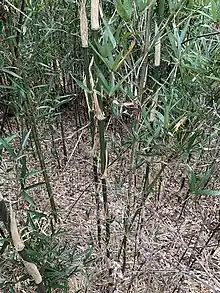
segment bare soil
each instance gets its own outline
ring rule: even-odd
[[[108,170],[107,183],[109,198],[109,211],[112,218],[109,248],[111,253],[110,259],[106,259],[104,239],[105,222],[102,214],[101,224],[103,236],[101,249],[97,244],[97,217],[89,134],[89,126],[87,121],[83,121],[81,125],[76,128],[76,124],[68,111],[64,116],[65,135],[68,154],[67,162],[64,166],[64,161],[60,131],[55,132],[57,150],[61,159],[62,168],[58,169],[56,160],[51,153],[51,139],[46,131],[42,132],[41,143],[50,176],[53,192],[59,215],[59,222],[56,226],[65,230],[61,242],[66,244],[69,248],[77,248],[77,252],[84,252],[91,248],[93,249],[89,263],[78,262],[81,271],[69,278],[70,292],[115,292],[154,293],[161,292],[170,293],[179,292],[184,293],[197,292],[220,292],[220,277],[219,218],[219,197],[196,197],[191,195],[187,198],[187,166],[177,161],[171,162],[165,169],[160,187],[156,188],[153,195],[147,198],[142,216],[141,231],[135,223],[128,235],[126,271],[122,272],[122,257],[117,258],[124,234],[123,223],[129,185],[129,158],[130,150],[125,151],[118,159],[109,142],[109,159],[110,165]],[[11,199],[16,213],[20,230],[25,223],[26,210],[29,206],[18,194],[18,185],[12,171],[7,174],[3,173],[1,191],[7,200]],[[135,212],[141,197],[141,188],[145,169],[141,167],[133,174],[131,187],[132,195],[131,215]],[[36,210],[47,213],[50,209],[48,197],[44,187],[39,187],[29,191],[36,203]],[[0,280],[7,278],[7,274],[13,273],[14,279],[18,279],[21,272],[11,264],[7,264],[7,258],[12,254],[11,247],[0,257]],[[29,148],[29,169],[39,169],[39,164]],[[220,186],[219,176],[217,170],[208,186],[218,190]],[[24,283],[20,282],[16,292],[36,292],[26,288]],[[158,162],[154,161],[152,165],[151,178],[155,176],[159,167]],[[37,182],[42,179],[40,175],[31,179],[30,183]],[[99,190],[102,207],[101,183],[99,181]],[[186,182],[181,190],[180,186],[184,177]],[[4,163],[9,167],[10,159]],[[109,278],[109,268],[113,274]],[[208,163],[209,155],[204,165]]]

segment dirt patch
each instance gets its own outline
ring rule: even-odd
[[[155,195],[146,199],[142,213],[142,223],[137,227],[138,219],[127,234],[127,262],[125,271],[123,273],[122,252],[118,258],[124,235],[123,227],[129,184],[129,149],[119,156],[109,148],[109,167],[107,181],[111,233],[109,247],[110,259],[106,259],[105,252],[105,224],[103,214],[101,211],[102,249],[97,244],[97,219],[95,193],[93,180],[92,157],[91,159],[88,121],[76,128],[75,123],[69,114],[64,116],[65,135],[68,154],[67,164],[63,165],[64,158],[60,131],[56,131],[55,136],[56,145],[62,165],[61,169],[57,168],[57,163],[51,152],[52,146],[46,131],[42,132],[41,143],[50,176],[53,192],[59,213],[59,222],[58,226],[66,231],[62,240],[70,249],[75,247],[82,252],[92,247],[91,261],[83,268],[83,261],[80,265],[81,271],[69,279],[70,292],[114,292],[189,292],[220,292],[219,257],[218,243],[219,239],[219,197],[187,197],[187,184],[180,190],[182,179],[186,177],[186,166],[175,161],[170,163],[163,174],[162,184],[155,191]],[[25,224],[26,210],[30,206],[18,194],[18,186],[14,176],[6,174],[1,190],[7,197],[11,199],[18,218],[20,230]],[[145,169],[141,167],[132,176],[131,193],[132,191],[131,215],[134,214],[142,197],[142,185]],[[50,209],[48,197],[45,189],[41,186],[29,192],[36,204],[37,211],[48,213]],[[31,149],[28,164],[29,168],[39,170],[39,163],[31,154]],[[218,174],[214,175],[210,185],[217,190],[220,185]],[[6,266],[9,250],[0,259],[2,269]],[[11,269],[9,264],[2,275],[4,280]],[[151,177],[153,178],[158,166],[153,164]],[[100,181],[98,187],[102,209],[103,209]],[[37,181],[42,179],[40,175],[31,179]],[[23,291],[22,286],[16,292],[33,292],[31,291]],[[14,269],[14,278],[17,278],[18,270]],[[113,274],[109,278],[109,268]]]

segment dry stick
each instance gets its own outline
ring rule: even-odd
[[[74,100],[74,115],[75,121],[76,129],[80,128],[78,125],[78,118],[79,114],[78,116],[79,107],[78,109],[79,105],[77,105],[77,104]],[[78,139],[78,132],[77,134],[77,141]]]
[[[183,203],[179,216],[178,219],[179,221],[180,219],[181,218],[186,207],[188,201],[190,197],[190,189],[187,189],[187,190]]]
[[[74,202],[70,207],[68,212],[66,216],[66,220],[68,219],[70,214],[71,214],[72,210],[81,198],[85,193],[85,192],[89,190],[89,187],[90,189],[92,184],[89,184],[80,194]]]
[[[181,43],[184,44],[190,41],[194,41],[198,39],[198,38],[202,38],[211,36],[218,35],[220,34],[220,32],[218,29],[217,31],[212,33],[208,33],[203,35],[196,36],[192,38],[187,39]]]
[[[30,123],[32,131],[31,132],[35,145],[37,154],[40,164],[45,183],[49,199],[52,212],[51,213],[56,223],[57,221],[57,211],[56,206],[53,195],[49,177],[47,171],[45,161],[39,139],[39,137],[36,122],[35,113],[35,109],[32,103],[31,98],[31,93],[32,92],[28,93],[26,98],[27,98],[26,102],[24,106],[26,114],[26,123]],[[52,225],[52,220],[51,223]]]
[[[62,144],[63,150],[64,160],[64,164],[68,163],[67,162],[67,151],[65,139],[65,135],[64,128],[63,124],[62,113],[60,113],[60,124],[61,134]]]
[[[143,271],[141,271],[142,268],[146,262],[146,260],[144,260],[139,266],[138,270],[135,270],[138,272],[132,275],[128,286],[127,293],[129,293],[133,282],[135,278],[141,275],[142,273],[143,275]]]
[[[159,176],[163,173],[166,166],[167,166],[171,159],[171,157],[170,156],[167,163],[164,163],[157,175],[156,175],[154,179],[147,189],[148,190],[144,193],[143,194],[141,202],[135,212],[129,224],[129,229],[131,229],[136,219],[140,214],[145,204],[146,200],[148,197],[158,179]],[[125,237],[124,235],[122,242],[120,249],[119,248],[118,259],[119,259],[121,254],[122,248],[124,245]]]
[[[220,228],[220,224],[219,222],[213,230],[210,236],[204,245],[200,250],[198,253],[198,256],[201,255],[201,254],[203,251],[207,246],[212,239],[216,233],[217,231],[218,233]],[[178,290],[177,292],[178,292],[180,287],[182,282],[183,282],[184,278],[184,276],[182,276],[179,281],[179,285],[175,287],[173,291],[171,292],[173,293],[177,291],[175,290]],[[195,257],[192,261],[190,265],[189,264],[189,269],[191,269],[195,263],[197,259],[197,257]]]
[[[94,111],[93,100],[91,92],[84,92],[87,98],[87,104],[90,122],[90,128],[91,144],[93,152],[93,172],[94,184],[95,194],[96,208],[97,226],[97,230],[98,246],[101,247],[101,237],[102,233],[101,229],[100,208],[100,200],[98,190],[98,175],[97,162],[98,162],[95,150],[94,151],[95,143],[95,120]],[[89,70],[88,44],[88,28],[85,3],[85,0],[81,0],[80,13],[80,29],[82,46],[83,50],[84,62],[84,69],[86,80],[86,84],[89,91],[91,91],[91,86]]]
[[[195,258],[195,253],[198,243],[200,239],[200,237],[202,234],[204,227],[204,225],[202,225],[201,224],[200,229],[197,236],[192,249],[191,252],[191,253],[188,260],[188,265],[190,269],[190,264],[194,262],[193,261],[197,258]]]
[[[142,211],[139,213],[137,222],[137,226],[135,234],[135,242],[134,255],[133,270],[134,272],[136,261],[136,260],[138,257],[138,239],[140,239],[142,238],[140,237],[143,226],[144,220],[144,207],[142,207]],[[147,192],[147,188],[149,187],[149,182],[150,168],[150,164],[148,161],[146,164],[146,168],[144,182],[143,191],[144,193]],[[139,235],[139,238],[138,237]]]
[[[82,130],[81,134],[80,134],[74,147],[69,157],[67,163],[66,161],[65,169],[64,167],[63,172],[67,167],[67,166],[72,158],[73,155],[77,147],[78,146],[82,136],[84,134],[84,130]]]
[[[96,209],[97,227],[97,231],[98,245],[101,249],[102,230],[101,229],[101,220],[100,209],[101,205],[100,200],[100,196],[98,190],[98,185],[99,181],[98,176],[98,160],[96,151],[97,139],[97,132],[96,134],[97,128],[95,119],[94,104],[94,100],[91,93],[91,95],[90,95],[89,93],[88,98],[88,103],[90,122],[90,129],[92,144],[93,167],[94,188],[95,193]],[[86,64],[89,64],[88,59],[88,50],[87,48],[87,53],[85,57],[85,63],[86,69],[85,67],[86,77],[86,82],[88,79],[88,88],[90,89],[92,88],[90,78],[90,66],[86,66]]]
[[[131,209],[132,193],[131,189],[133,173],[133,166],[134,158],[136,143],[134,142],[132,146],[132,148],[130,158],[130,169],[128,177],[129,183],[128,181],[128,186],[127,201],[126,210],[124,218],[124,233],[123,252],[123,259],[122,272],[124,273],[126,268],[126,264],[127,254],[126,255],[127,249],[127,242],[128,234],[130,229],[129,225],[130,221]]]
[[[97,231],[98,245],[101,249],[101,240],[102,236],[101,223],[101,218],[100,211],[101,207],[100,198],[98,190],[98,172],[97,161],[97,157],[93,157],[93,169],[94,181],[95,193],[96,209],[97,227]]]

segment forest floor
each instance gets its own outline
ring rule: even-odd
[[[197,293],[220,292],[220,248],[218,248],[220,227],[219,222],[219,197],[186,197],[188,187],[179,188],[184,177],[187,183],[187,166],[181,163],[173,162],[168,166],[161,186],[159,195],[148,198],[145,203],[145,208],[141,230],[136,234],[135,230],[128,233],[127,256],[126,272],[122,272],[122,262],[118,255],[124,234],[122,226],[128,186],[129,160],[128,151],[123,153],[114,163],[115,155],[109,152],[109,159],[112,163],[108,170],[107,183],[109,198],[109,210],[112,218],[109,248],[111,255],[110,259],[106,259],[103,241],[101,250],[97,244],[96,203],[94,193],[93,172],[89,136],[89,128],[88,121],[83,122],[81,127],[76,128],[71,114],[67,111],[63,116],[64,126],[68,156],[66,164],[58,168],[56,160],[51,154],[51,139],[44,134],[40,138],[51,180],[53,192],[59,213],[59,228],[66,230],[62,240],[69,247],[77,250],[77,252],[82,253],[91,249],[91,256],[86,264],[82,261],[77,263],[80,272],[69,278],[70,292],[110,292],[157,293],[161,292],[170,293],[175,292],[188,293],[193,292]],[[5,196],[13,199],[13,204],[21,228],[24,223],[25,209],[29,205],[16,195],[17,189],[16,184],[12,185],[12,179],[8,178],[0,188]],[[44,188],[39,187],[29,192],[36,203],[36,211],[50,211],[47,196]],[[133,197],[139,199],[141,191],[140,187],[144,171],[141,167],[136,173],[132,191]],[[220,190],[220,180],[216,170],[209,184],[211,188]],[[62,144],[60,132],[58,130],[55,134],[59,154],[62,154]],[[36,159],[30,154],[29,166],[33,169],[40,169]],[[21,286],[17,288],[17,292],[31,292]],[[109,277],[109,267],[112,271],[111,281]],[[102,221],[102,232],[104,229],[104,221]],[[99,189],[101,197],[101,183]],[[63,163],[63,155],[60,156]],[[10,272],[10,267],[6,271]]]

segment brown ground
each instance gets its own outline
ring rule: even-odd
[[[219,235],[219,197],[204,197],[196,198],[191,195],[187,201],[184,200],[187,190],[186,186],[180,192],[180,184],[187,171],[187,166],[173,162],[166,168],[159,198],[155,196],[148,198],[145,205],[143,228],[136,236],[135,226],[128,235],[127,267],[124,273],[122,273],[122,260],[117,258],[118,253],[123,237],[123,219],[128,188],[128,158],[129,150],[119,159],[109,167],[107,181],[109,197],[109,211],[113,218],[111,226],[111,236],[109,248],[111,252],[111,260],[106,260],[103,240],[102,249],[97,248],[96,207],[93,182],[92,161],[90,153],[89,132],[87,122],[82,123],[82,127],[76,132],[75,123],[68,113],[65,117],[65,131],[68,153],[68,163],[59,170],[55,160],[51,155],[50,138],[45,135],[41,140],[52,184],[55,199],[60,215],[59,227],[66,229],[67,231],[61,241],[66,243],[69,248],[77,247],[77,252],[82,252],[93,246],[90,262],[85,263],[77,260],[81,271],[77,274],[69,278],[70,292],[107,292],[107,288],[111,293],[127,292],[148,293],[167,292],[197,292],[220,292],[220,251],[218,247]],[[1,189],[7,199],[12,198],[21,230],[25,222],[26,212],[24,208],[28,206],[22,199],[17,197],[17,183],[11,173],[3,176]],[[38,211],[49,211],[47,195],[44,189],[39,187],[30,193],[36,201]],[[15,278],[19,277],[20,271],[7,263],[7,258],[13,252],[7,251],[0,259],[0,273],[2,270],[2,279],[7,278],[7,274],[12,270]],[[140,199],[140,187],[144,171],[141,167],[136,173],[136,185],[132,182],[132,198]],[[217,172],[210,182],[210,188],[219,189],[220,183]],[[15,292],[36,292],[25,288],[25,284],[21,283]],[[59,131],[56,135],[59,154],[63,154]],[[31,160],[30,168],[38,168],[36,160],[30,156]],[[153,163],[152,179],[158,168],[158,164]],[[108,277],[108,268],[112,268],[112,278]],[[116,156],[110,152],[110,163]],[[136,204],[131,207],[133,213],[136,206]],[[138,257],[134,259],[135,248]],[[104,221],[102,221],[102,232],[104,229]],[[11,165],[6,160],[5,165]],[[37,177],[31,180],[38,181]],[[116,176],[118,181],[116,185]],[[101,186],[99,188],[101,195]]]

